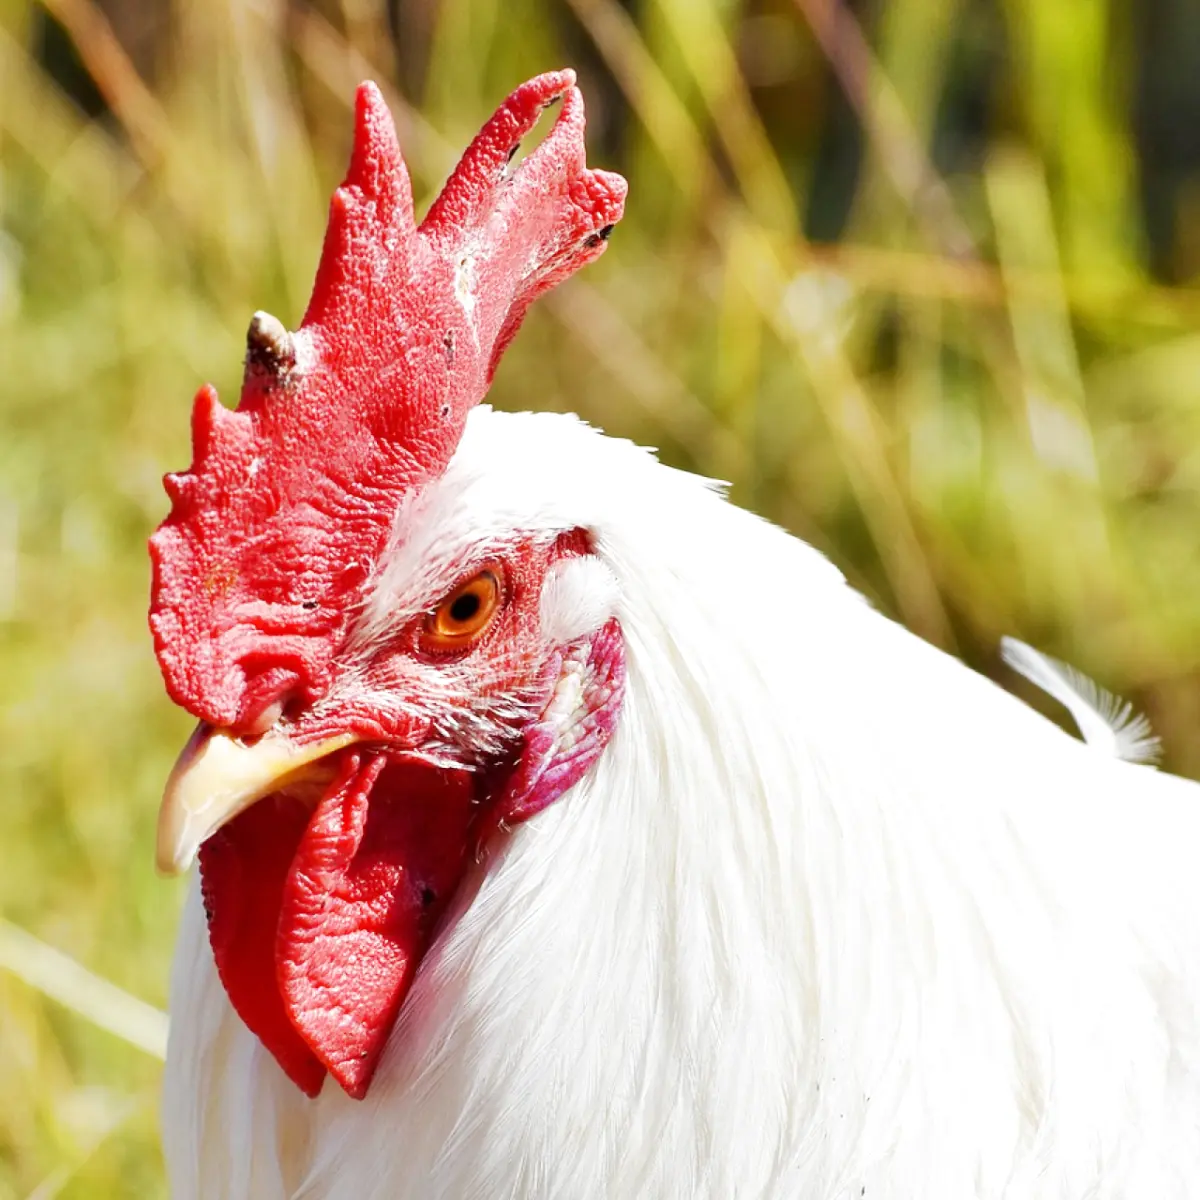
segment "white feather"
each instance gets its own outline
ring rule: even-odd
[[[619,586],[611,571],[600,559],[590,556],[565,558],[551,567],[547,574],[540,599],[540,620],[543,639],[550,645],[566,645],[602,626],[615,611],[619,597]]]
[[[404,512],[362,628],[386,630],[392,606],[418,604],[460,557],[580,525],[592,530],[598,556],[615,580],[630,669],[626,704],[614,738],[589,775],[476,870],[417,976],[367,1100],[356,1104],[328,1084],[315,1103],[301,1097],[232,1014],[214,970],[198,902],[189,905],[177,957],[164,1108],[164,1145],[176,1200],[586,1200],[590,1198],[808,1200],[1187,1200],[1200,1178],[1200,811],[1197,786],[1094,753],[1020,702],[868,608],[814,550],[722,500],[709,486],[561,416],[504,415],[478,409],[446,476]]]
[[[1153,734],[1148,718],[1134,710],[1133,705],[1113,695],[1073,667],[1038,651],[1014,638],[1006,637],[1001,640],[1001,656],[1009,666],[1063,705],[1070,713],[1086,743],[1113,757],[1136,763],[1153,763],[1161,753],[1161,741]]]

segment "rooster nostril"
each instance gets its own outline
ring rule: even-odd
[[[243,728],[244,737],[258,738],[268,732],[279,720],[283,714],[285,705],[285,697],[280,697],[260,710]]]
[[[272,730],[282,718],[288,718],[303,710],[302,700],[310,698],[310,690],[302,677],[296,670],[279,666],[262,666],[256,663],[243,666],[244,678],[242,702],[236,720],[230,722],[231,727],[243,741],[257,739]]]

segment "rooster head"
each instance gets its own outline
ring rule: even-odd
[[[621,704],[625,664],[620,629],[610,615],[581,625],[560,619],[580,572],[595,562],[590,530],[577,525],[518,531],[495,521],[438,525],[439,492],[472,408],[483,398],[502,352],[534,298],[601,254],[624,205],[625,181],[585,167],[583,103],[570,71],[540,76],[517,89],[482,129],[419,227],[390,116],[374,84],[359,88],[350,171],[334,197],[312,299],[297,332],[260,312],[250,325],[242,399],[232,412],[205,386],[194,401],[192,467],[165,480],[173,510],[151,540],[153,577],[150,625],[168,693],[200,722],[168,781],[159,821],[158,862],[167,873],[185,870],[197,852],[213,956],[232,1005],[296,1084],[315,1096],[328,1071],[351,1096],[364,1096],[405,994],[450,899],[487,840],[545,808],[583,775],[607,742]],[[547,139],[512,170],[513,153],[547,105],[563,103]]]

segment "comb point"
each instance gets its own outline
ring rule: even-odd
[[[521,140],[533,130],[544,110],[556,101],[575,91],[575,73],[571,68],[541,75],[519,86],[485,124],[470,144],[422,223],[422,230],[437,235],[466,230],[476,226],[493,212],[496,189],[507,178],[507,167]],[[562,122],[561,114],[554,129]],[[524,162],[518,170],[524,172]]]
[[[410,229],[414,227],[411,186],[399,145],[392,116],[377,85],[370,80],[359,85],[356,95],[354,142],[349,165],[343,187],[358,190],[364,200],[376,203],[376,219],[385,225]]]

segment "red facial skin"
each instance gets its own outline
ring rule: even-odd
[[[583,776],[607,743],[620,708],[624,679],[623,643],[615,620],[569,647],[548,647],[540,637],[539,602],[546,571],[561,557],[586,552],[586,538],[577,530],[548,547],[525,544],[491,567],[502,576],[504,593],[500,608],[479,640],[465,653],[451,658],[464,693],[439,699],[424,712],[413,682],[438,665],[419,648],[423,617],[408,623],[357,675],[356,693],[398,692],[408,701],[404,718],[390,718],[368,699],[337,703],[337,684],[317,711],[296,715],[285,730],[297,742],[312,742],[350,731],[364,739],[330,758],[337,774],[315,807],[277,793],[253,805],[207,841],[199,852],[204,898],[217,968],[235,1009],[302,1091],[316,1096],[327,1069],[352,1097],[364,1096],[414,974],[469,864],[499,827],[510,828],[541,811]],[[575,736],[559,747],[556,725],[542,715],[568,654],[582,674],[586,709]],[[504,717],[491,725],[493,753],[483,762],[469,722],[447,737],[455,713],[486,711],[490,700]],[[461,767],[432,766],[411,755],[432,750]],[[514,718],[512,698],[525,702]]]

